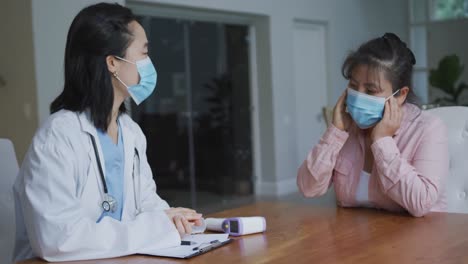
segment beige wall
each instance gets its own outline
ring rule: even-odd
[[[0,75],[6,82],[5,86],[0,85],[0,138],[7,138],[12,140],[17,154],[17,159],[21,163],[37,127],[38,121],[36,97],[36,87],[34,63],[31,6],[31,0],[7,0],[0,3]]]

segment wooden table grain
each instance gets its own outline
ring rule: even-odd
[[[234,242],[223,247],[188,260],[181,260],[138,255],[112,259],[71,262],[65,263],[95,264],[125,264],[130,263],[141,264],[164,263],[220,263],[224,264],[235,263],[284,263],[288,264],[309,263],[423,263],[468,263],[468,214],[433,213],[421,218],[415,218],[408,215],[394,214],[378,210],[364,209],[349,209],[274,202],[265,202],[250,205],[210,215],[210,217],[265,216],[267,220],[267,232],[236,238]],[[33,259],[21,263],[30,264],[46,263],[40,260]]]

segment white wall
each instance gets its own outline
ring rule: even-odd
[[[100,2],[115,2],[123,4],[124,0],[111,0],[107,1],[99,0],[86,0],[74,1],[52,0],[32,0],[33,31],[37,87],[37,101],[39,117],[39,125],[49,116],[49,105],[59,94],[63,89],[63,63],[67,33],[73,19],[80,10],[89,5]]]
[[[337,97],[345,87],[345,82],[341,76],[340,70],[342,62],[348,51],[355,48],[364,41],[389,31],[397,33],[404,40],[408,39],[407,0],[351,0],[347,1],[331,0],[240,0],[233,1],[223,0],[150,0],[148,1],[132,1],[132,3],[148,2],[157,4],[212,11],[221,11],[262,16],[267,18],[259,20],[258,26],[265,30],[257,33],[257,39],[259,58],[259,82],[261,89],[269,89],[260,91],[262,170],[257,188],[260,192],[270,194],[280,194],[296,191],[295,177],[298,164],[304,157],[297,157],[295,133],[296,127],[293,82],[293,25],[294,19],[324,22],[328,23],[328,53],[329,97],[328,104],[333,105]],[[36,73],[38,80],[38,103],[40,122],[48,116],[48,106],[53,98],[57,96],[62,87],[62,63],[66,32],[71,21],[78,10],[92,1],[33,0],[34,39],[36,56]],[[316,142],[303,142],[311,146]],[[264,101],[269,99],[270,103]]]

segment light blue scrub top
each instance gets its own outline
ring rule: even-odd
[[[104,158],[105,178],[107,184],[108,192],[117,202],[116,210],[113,212],[103,212],[97,222],[100,222],[103,217],[109,216],[121,222],[124,198],[124,150],[122,133],[120,125],[118,123],[118,139],[117,146],[106,132],[97,129],[97,133],[100,143]]]

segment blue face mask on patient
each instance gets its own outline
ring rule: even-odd
[[[389,97],[387,98],[380,97],[368,95],[369,94],[362,93],[350,88],[347,88],[347,96],[346,101],[347,111],[360,129],[366,129],[371,127],[378,123],[382,119],[385,106],[385,102],[394,95],[400,91],[398,90]]]

